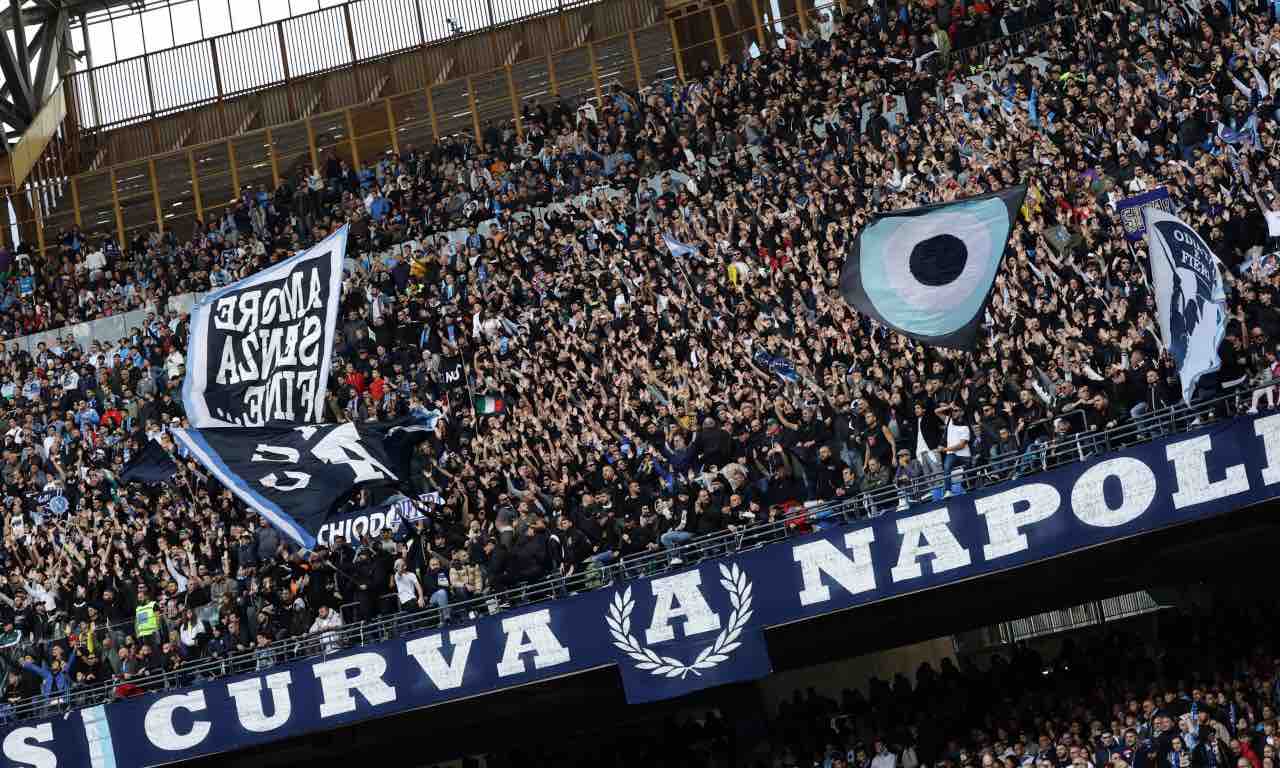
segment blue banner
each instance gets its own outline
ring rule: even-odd
[[[0,736],[3,764],[129,768],[172,763],[252,746],[604,666],[619,666],[629,702],[671,699],[701,688],[759,677],[770,670],[762,629],[997,572],[1176,525],[1214,517],[1275,497],[1280,479],[1280,415],[1232,420],[945,501],[800,536],[756,550],[542,604],[341,652],[327,658],[276,664],[264,656],[256,672],[144,696],[8,728]]]
[[[1171,199],[1166,188],[1160,186],[1154,190],[1119,201],[1116,205],[1117,211],[1127,240],[1131,243],[1141,242],[1146,237],[1146,227],[1142,211],[1147,207],[1153,207],[1170,214],[1174,213]]]

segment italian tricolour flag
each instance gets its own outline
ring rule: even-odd
[[[486,396],[473,396],[473,405],[476,411],[480,415],[488,415],[499,414],[505,412],[505,404],[503,400],[497,397],[486,395]]]

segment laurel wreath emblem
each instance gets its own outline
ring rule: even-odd
[[[711,669],[727,660],[740,645],[739,638],[752,614],[752,585],[738,565],[727,566],[721,563],[719,570],[722,577],[720,583],[728,593],[733,608],[726,627],[721,631],[713,643],[701,651],[692,663],[686,664],[678,659],[660,655],[645,646],[631,634],[631,617],[634,607],[630,586],[624,592],[615,594],[606,619],[615,647],[627,654],[636,664],[637,669],[648,671],[655,676],[685,679],[690,673],[700,677],[703,670]]]

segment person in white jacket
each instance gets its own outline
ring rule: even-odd
[[[340,649],[339,633],[335,631],[343,625],[342,619],[338,612],[332,610],[327,606],[321,605],[318,610],[317,616],[308,631],[313,634],[320,634],[319,640],[323,651],[327,653],[332,653]]]

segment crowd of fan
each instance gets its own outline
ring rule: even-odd
[[[923,663],[911,674],[871,680],[859,689],[797,691],[760,716],[749,703],[658,724],[650,721],[615,726],[602,733],[518,747],[511,754],[490,755],[490,764],[528,766],[680,766],[694,767],[733,765],[755,768],[1273,768],[1280,763],[1280,675],[1272,629],[1276,617],[1271,605],[1234,600],[1205,613],[1171,610],[1120,629],[1094,630],[1067,638],[1035,641],[1049,656],[1028,645],[936,664]],[[837,664],[829,674],[842,675]]]
[[[5,254],[0,320],[12,334],[137,306],[152,314],[131,338],[82,348],[72,337],[26,352],[11,342],[0,355],[0,392],[5,409],[0,616],[13,663],[7,698],[173,673],[200,660],[256,650],[272,664],[271,642],[402,609],[446,608],[461,599],[678,545],[696,536],[782,517],[791,505],[901,487],[905,506],[942,471],[1025,454],[1034,445],[1127,422],[1181,400],[1174,369],[1157,336],[1143,250],[1126,244],[1114,201],[1164,184],[1184,218],[1207,238],[1229,273],[1230,318],[1219,371],[1199,397],[1271,374],[1280,332],[1275,264],[1261,259],[1280,175],[1275,94],[1280,83],[1280,28],[1262,5],[1167,5],[1149,13],[1125,0],[1104,9],[1068,2],[999,6],[958,1],[866,10],[787,32],[782,48],[726,65],[689,84],[658,83],[638,95],[617,90],[593,109],[528,107],[521,137],[505,126],[387,155],[359,170],[334,155],[268,194],[250,191],[183,243],[168,231],[117,248],[108,238],[69,231],[48,254]],[[414,459],[413,491],[438,491],[446,503],[408,540],[337,541],[302,554],[184,459],[175,483],[158,489],[118,483],[121,464],[180,420],[185,324],[164,312],[169,294],[230,283],[319,239],[345,222],[352,226],[342,325],[325,415],[334,420],[392,419],[421,404],[447,414]],[[989,192],[1023,181],[1030,189],[975,351],[928,349],[856,315],[835,290],[845,247],[873,213]],[[986,48],[981,59],[953,48],[1054,16],[1058,21]],[[471,395],[501,400],[499,413],[477,416]],[[700,252],[676,259],[664,244],[664,233]]]

